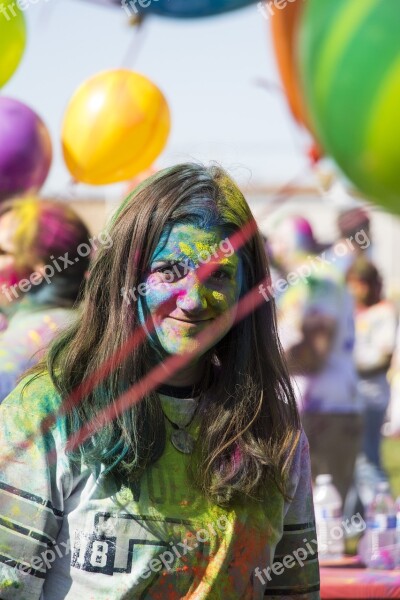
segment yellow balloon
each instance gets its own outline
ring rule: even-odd
[[[0,87],[2,87],[11,77],[15,71],[22,57],[26,43],[26,27],[24,15],[15,3],[8,0],[0,4]]]
[[[68,105],[64,119],[62,133],[62,143],[65,162],[74,179],[81,182],[96,185],[103,185],[128,180],[149,167],[159,155],[167,142],[170,129],[170,114],[167,102],[159,89],[148,79],[142,75],[126,69],[118,69],[101,73],[88,80],[79,87]]]

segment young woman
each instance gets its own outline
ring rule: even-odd
[[[0,555],[0,586],[2,599],[63,599],[251,599],[269,596],[319,599],[318,565],[307,439],[301,431],[298,414],[277,337],[273,302],[262,301],[252,313],[244,308],[250,293],[268,274],[263,244],[246,201],[232,180],[219,168],[185,164],[158,172],[128,196],[108,230],[114,245],[99,251],[88,278],[81,319],[54,343],[46,364],[30,375],[3,404],[0,422],[4,432],[0,485],[3,536]],[[238,232],[253,229],[235,250]]]
[[[396,308],[392,303],[384,299],[382,293],[382,279],[376,266],[364,257],[360,257],[354,263],[347,273],[347,282],[355,301],[356,315],[356,329],[355,360],[359,376],[358,393],[364,412],[363,457],[359,458],[356,470],[356,483],[364,506],[372,500],[377,482],[387,479],[381,463],[381,431],[390,398],[390,388],[387,378],[387,374],[395,347],[397,324]]]
[[[289,371],[292,376],[304,428],[310,444],[312,477],[328,473],[332,475],[333,481],[344,501],[352,485],[355,461],[361,445],[362,427],[361,411],[356,395],[357,375],[353,358],[354,332],[353,302],[341,276],[334,265],[322,263],[310,223],[301,216],[291,215],[278,222],[271,233],[270,241],[273,258],[288,284],[282,294],[276,296],[281,342],[286,354]]]
[[[86,248],[91,252],[92,248],[87,244],[89,237],[88,229],[76,213],[66,205],[57,202],[30,197],[2,203],[0,207],[0,402],[13,390],[24,371],[38,362],[41,353],[59,330],[68,326],[76,315],[73,307],[78,297],[89,263],[89,257]]]

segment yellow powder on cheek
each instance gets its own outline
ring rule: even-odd
[[[212,294],[213,298],[219,302],[223,302],[225,299],[224,295],[222,293],[217,291],[213,291]]]

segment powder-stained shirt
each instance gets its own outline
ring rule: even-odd
[[[319,600],[319,576],[308,444],[305,434],[301,434],[291,466],[289,492],[293,500],[287,502],[272,488],[264,503],[250,502],[227,509],[210,503],[195,489],[187,473],[188,456],[177,451],[169,440],[174,428],[166,421],[167,441],[163,456],[150,467],[136,485],[117,484],[111,476],[104,476],[103,466],[94,474],[83,464],[72,463],[65,451],[67,433],[65,418],[60,416],[48,431],[40,425],[45,417],[60,407],[60,399],[47,377],[38,377],[22,393],[23,383],[0,406],[0,597],[4,600],[115,600],[236,599],[289,598]],[[173,422],[176,399],[162,396],[163,409]],[[199,426],[196,415],[188,430],[196,439]]]
[[[27,369],[33,366],[38,362],[47,346],[59,331],[69,325],[76,314],[75,310],[65,308],[33,307],[30,303],[26,307],[22,304],[10,319],[6,328],[0,332],[0,403],[15,387],[19,379]]]

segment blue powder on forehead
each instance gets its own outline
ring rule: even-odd
[[[224,221],[217,206],[215,201],[209,197],[194,197],[178,206],[173,213],[167,224],[170,228],[174,225],[184,223],[194,225],[203,229],[209,229],[213,227],[224,225]]]

